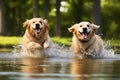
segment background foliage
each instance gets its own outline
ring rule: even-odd
[[[34,17],[33,14],[33,0],[9,0],[9,3],[8,0],[2,0],[4,15],[4,21],[5,35],[10,36],[14,35],[15,36],[22,36],[24,32],[24,30],[22,26],[22,24],[26,19],[30,19]],[[71,36],[71,33],[68,32],[67,28],[74,24],[74,23],[78,23],[78,22],[87,20],[88,21],[92,22],[92,13],[93,9],[92,8],[93,0],[61,0],[60,8],[60,12],[61,26],[60,25],[61,32],[61,36],[67,37]],[[102,29],[103,37],[108,38],[120,38],[120,32],[119,34],[120,28],[119,30],[120,24],[119,20],[120,18],[120,0],[101,0],[101,25]],[[55,17],[56,17],[55,13],[56,7],[55,9],[55,4],[57,0],[48,0],[46,1],[49,1],[49,4],[47,8],[49,8],[48,11],[49,11],[48,14],[47,20],[48,18],[50,32],[50,36],[55,36]],[[38,0],[38,16],[42,18],[45,18],[44,14],[46,9],[44,4],[46,0],[40,0]]]

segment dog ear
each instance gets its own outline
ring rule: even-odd
[[[26,20],[23,24],[24,29],[25,28],[29,27],[29,20]]]
[[[74,32],[75,28],[75,26],[78,24],[75,24],[69,28],[68,29],[69,32]]]
[[[100,26],[93,24],[91,24],[93,28],[93,30],[96,34],[98,28],[100,27]]]
[[[48,24],[48,20],[46,19],[43,20],[45,24]]]
[[[46,27],[48,28],[48,21],[49,20],[45,19],[43,21]]]
[[[74,32],[74,28],[72,27],[70,28],[68,28],[69,33],[70,32]]]
[[[100,26],[99,25],[91,24],[93,27],[93,29],[98,29]]]

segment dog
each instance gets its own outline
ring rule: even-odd
[[[50,39],[50,37],[48,31],[48,23],[46,19],[38,18],[33,18],[29,20],[27,20],[23,23],[23,27],[26,29],[25,33],[23,37],[23,40],[22,45],[24,49],[28,52],[29,52],[33,54],[36,52],[36,53],[40,52],[40,54],[43,54],[44,50],[50,47],[52,43]]]
[[[99,37],[96,33],[97,29],[101,26],[96,25],[86,21],[85,21],[75,24],[69,28],[68,27],[69,32],[72,32],[73,34],[72,40],[71,49],[73,52],[73,53],[78,54],[85,56],[86,55],[99,56],[102,51],[103,47],[103,41],[100,36]]]

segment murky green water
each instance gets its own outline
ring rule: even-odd
[[[120,80],[120,55],[115,56],[117,57],[113,57],[98,59],[78,59],[62,58],[54,57],[50,58],[46,58],[40,59],[42,58],[22,57],[14,57],[12,53],[0,53],[0,80]]]

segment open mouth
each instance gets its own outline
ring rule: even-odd
[[[78,31],[85,40],[89,35],[90,32],[82,32]]]
[[[40,25],[41,24],[35,24],[35,27],[33,27],[34,31],[35,31],[35,33],[39,34],[41,32],[42,28]]]
[[[39,34],[41,32],[42,28],[36,28],[34,29],[35,33]]]
[[[35,29],[36,33],[39,34],[41,30],[39,29]]]

